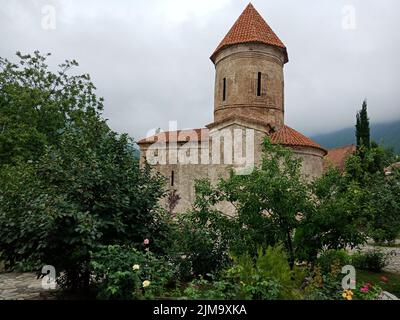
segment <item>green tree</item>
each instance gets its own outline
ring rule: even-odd
[[[356,120],[356,136],[357,148],[359,149],[363,147],[367,149],[371,148],[370,147],[370,130],[368,114],[367,109],[367,101],[365,100],[364,99],[363,104],[361,110],[357,113]]]
[[[0,168],[0,252],[9,269],[22,268],[34,269],[46,264],[54,265],[57,271],[65,275],[58,280],[65,286],[75,288],[88,288],[90,276],[90,251],[96,251],[99,246],[112,244],[142,247],[144,238],[150,239],[153,252],[161,253],[169,240],[168,234],[170,223],[158,206],[158,201],[164,194],[163,184],[164,180],[159,174],[153,174],[148,166],[141,168],[132,150],[133,143],[129,137],[112,132],[101,117],[100,104],[94,93],[94,86],[78,77],[68,77],[61,71],[58,76],[47,72],[43,57],[37,53],[33,56],[21,57],[28,65],[26,69],[17,71],[11,63],[7,63],[6,71],[2,73],[3,86],[0,91],[3,115],[7,116],[5,132],[9,135],[9,128],[13,122],[9,119],[17,119],[16,130],[28,127],[38,133],[41,150],[26,148],[21,139],[11,137],[9,153],[3,153],[3,164]],[[47,90],[52,87],[48,82],[57,85],[51,95]],[[42,123],[41,114],[50,123]],[[14,74],[19,79],[15,83]],[[32,115],[32,122],[27,118]]]
[[[59,146],[62,134],[68,127],[86,128],[95,123],[99,125],[102,121],[99,114],[103,108],[103,99],[95,96],[95,87],[87,74],[79,75],[70,74],[78,64],[75,60],[65,62],[59,65],[59,70],[55,72],[50,71],[47,64],[47,59],[51,54],[42,55],[36,50],[32,55],[17,53],[19,61],[15,63],[0,57],[0,164],[14,164],[19,161],[36,160],[43,154],[46,146],[51,145]]]
[[[296,231],[296,237],[295,237],[298,259],[309,261],[314,261],[320,252],[326,249],[341,249],[349,246],[352,247],[362,244],[366,241],[366,225],[371,212],[366,192],[360,185],[354,182],[350,183],[335,169],[331,169],[313,183],[313,199],[315,202],[315,210],[306,212],[299,227]]]
[[[201,212],[209,212],[207,207],[223,201],[229,201],[236,210],[236,217],[232,218],[230,231],[221,230],[226,236],[231,237],[230,246],[237,255],[247,251],[256,256],[259,247],[266,248],[270,245],[280,242],[284,243],[288,254],[289,263],[293,268],[295,260],[294,233],[300,222],[302,213],[312,210],[312,204],[309,185],[301,175],[301,159],[294,157],[289,149],[272,144],[267,138],[263,144],[264,150],[261,166],[256,168],[248,175],[237,175],[232,171],[229,179],[222,179],[218,186],[218,190],[203,193],[201,198],[208,203]],[[226,229],[227,225],[222,228]]]

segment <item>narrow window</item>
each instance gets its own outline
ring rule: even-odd
[[[174,171],[172,171],[171,174],[171,185],[173,188],[174,184]]]
[[[223,81],[223,101],[227,100],[226,99],[226,78],[224,78]]]
[[[261,76],[262,76],[261,72],[258,72],[258,76],[257,89],[257,96],[261,96]]]

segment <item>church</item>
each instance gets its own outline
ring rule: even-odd
[[[178,199],[174,211],[180,212],[190,209],[195,199],[194,185],[197,179],[208,179],[213,183],[217,183],[219,179],[228,175],[231,168],[239,174],[245,174],[260,163],[262,155],[262,142],[267,135],[273,144],[279,144],[291,149],[295,155],[303,159],[302,174],[305,179],[311,180],[321,176],[324,170],[324,159],[328,152],[324,148],[294,129],[285,124],[284,77],[284,66],[289,61],[287,48],[255,8],[249,4],[212,54],[210,59],[215,66],[214,121],[202,127],[191,130],[174,130],[157,133],[138,142],[141,149],[141,164],[147,162],[167,178],[169,189]],[[230,215],[234,209],[227,207],[219,209]]]

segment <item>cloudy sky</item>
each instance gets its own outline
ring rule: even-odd
[[[175,120],[180,128],[198,128],[212,122],[213,112],[214,67],[209,57],[248,3],[246,0],[108,0],[1,0],[0,15],[0,56],[14,59],[14,54],[18,49],[25,53],[37,50],[53,53],[49,63],[54,66],[66,59],[79,60],[81,73],[90,73],[100,95],[106,99],[105,116],[114,130],[129,133],[136,138],[144,136],[153,128],[168,129],[168,122]],[[399,17],[400,1],[396,0],[252,0],[253,4],[287,46],[290,60],[285,67],[286,123],[308,135],[326,132],[353,125],[355,114],[364,98],[368,98],[370,116],[376,123],[400,118],[400,21]]]

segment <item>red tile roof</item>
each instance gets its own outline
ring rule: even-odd
[[[152,136],[143,139],[138,142],[138,144],[151,144],[155,142],[177,142],[198,141],[202,141],[202,139],[207,140],[209,136],[209,130],[206,128],[202,128],[198,129],[191,129],[174,131],[162,132]]]
[[[236,44],[249,43],[261,43],[278,47],[284,49],[285,59],[286,63],[288,60],[286,47],[262,17],[253,6],[250,2],[228,33],[211,56],[211,60],[214,61],[216,56],[219,51],[228,46]]]
[[[159,133],[155,135],[143,139],[138,142],[138,144],[151,144],[155,142],[179,142],[198,141],[209,140],[209,129],[205,128],[200,128],[198,129],[192,129],[173,131]],[[295,130],[287,126],[283,126],[281,129],[274,133],[270,137],[272,143],[276,144],[280,144],[288,146],[303,146],[316,148],[322,150],[326,152],[322,147],[310,139],[301,134]]]
[[[331,166],[332,166],[338,169],[342,172],[343,172],[345,167],[345,163],[348,157],[356,152],[356,146],[354,145],[347,145],[345,146],[344,146],[328,150],[328,153],[325,158],[324,165],[324,169],[326,170]]]
[[[320,145],[313,141],[309,138],[303,135],[297,131],[285,125],[282,128],[270,135],[271,142],[275,144],[279,144],[287,146],[293,146],[310,147],[320,149],[326,153],[326,150],[320,146]]]

